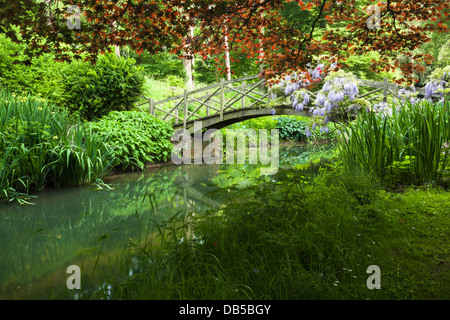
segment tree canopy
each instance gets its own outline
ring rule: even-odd
[[[400,68],[405,78],[398,81],[411,80],[412,72],[423,70],[423,65],[431,62],[432,55],[414,52],[417,48],[431,40],[431,32],[449,32],[447,25],[450,6],[449,0],[423,0],[419,2],[407,0],[368,1],[358,0],[228,0],[215,1],[203,0],[90,0],[67,1],[55,0],[5,0],[0,6],[0,31],[16,42],[26,42],[28,46],[26,53],[30,56],[52,51],[59,60],[83,58],[95,61],[98,54],[111,50],[110,46],[128,46],[137,53],[145,51],[154,53],[164,50],[186,55],[199,54],[205,56],[225,54],[225,37],[231,50],[237,50],[253,57],[258,57],[264,66],[265,75],[269,78],[285,73],[304,69],[319,57],[324,61],[343,63],[351,55],[363,55],[376,50],[381,58],[372,61],[373,71],[390,71]],[[80,28],[69,28],[68,20],[75,16],[67,11],[69,6],[78,6],[81,18]],[[198,31],[192,37],[189,32],[190,27],[196,27]]]

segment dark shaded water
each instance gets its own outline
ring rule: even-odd
[[[156,224],[162,223],[174,215],[182,215],[188,212],[202,212],[208,208],[220,205],[220,200],[208,197],[208,193],[218,186],[224,187],[234,184],[244,186],[256,183],[261,176],[259,165],[185,165],[181,166],[165,166],[138,173],[126,173],[113,175],[104,180],[115,189],[87,186],[47,191],[39,195],[32,206],[6,203],[0,203],[0,239],[2,246],[0,253],[0,299],[49,299],[53,297],[60,297],[73,292],[68,290],[66,282],[70,275],[66,269],[73,264],[81,268],[82,288],[89,288],[93,290],[103,285],[100,280],[102,275],[113,270],[116,265],[120,264],[130,250],[141,240],[155,239],[157,232]],[[306,147],[280,147],[280,165],[303,163],[309,159]],[[129,274],[140,271],[131,263]]]

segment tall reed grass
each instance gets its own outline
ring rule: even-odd
[[[433,182],[440,182],[449,164],[446,148],[450,139],[450,130],[449,101],[445,102],[432,103],[425,100],[418,104],[404,103],[393,109],[392,116],[386,116],[370,112],[361,112],[355,121],[346,126],[342,126],[341,130],[344,134],[338,145],[341,158],[348,169],[362,168],[367,172],[373,172],[385,181],[394,174],[396,169],[400,168],[417,183]]]
[[[105,139],[92,132],[89,124],[77,123],[72,122],[67,111],[59,109],[43,100],[32,96],[20,97],[6,91],[0,91],[0,198],[19,199],[23,196],[43,189],[48,186],[56,186],[77,185],[91,182],[103,177],[111,170],[115,160],[113,151],[107,144]]]

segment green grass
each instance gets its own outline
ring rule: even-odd
[[[320,169],[316,174],[293,170],[281,171],[274,181],[266,181],[247,188],[227,187],[215,194],[225,202],[225,206],[200,214],[194,211],[185,219],[174,219],[160,226],[158,247],[148,243],[139,247],[141,272],[121,282],[112,284],[113,299],[356,299],[449,299],[449,266],[450,199],[448,192],[429,187],[411,188],[402,194],[386,192],[376,178],[362,172],[347,172],[337,165]],[[369,290],[365,284],[368,278],[367,267],[378,264],[381,271],[381,290]]]

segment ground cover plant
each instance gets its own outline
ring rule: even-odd
[[[96,122],[92,124],[92,130],[105,139],[109,146],[113,147],[117,163],[115,168],[124,170],[129,169],[138,169],[143,170],[147,164],[165,162],[170,159],[173,146],[170,140],[172,135],[173,129],[169,124],[156,118],[149,114],[136,111],[113,111]]]

